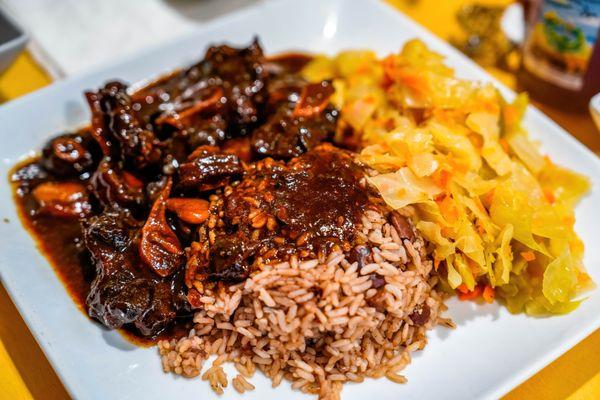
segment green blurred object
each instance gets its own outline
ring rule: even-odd
[[[458,38],[454,37],[450,38],[450,42],[456,47],[479,64],[485,67],[499,67],[497,68],[512,70],[513,68],[509,60],[510,55],[515,51],[516,47],[505,35],[501,29],[500,22],[506,7],[484,5],[477,3],[473,3],[462,7],[456,14],[457,22],[464,33],[464,37]]]

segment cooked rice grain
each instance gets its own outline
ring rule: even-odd
[[[284,378],[292,382],[292,387],[328,400],[338,399],[344,382],[384,377],[398,383],[406,383],[406,378],[398,373],[410,362],[410,353],[424,348],[427,341],[425,331],[439,324],[451,327],[453,322],[438,315],[444,308],[442,296],[433,289],[437,278],[431,274],[432,262],[422,239],[418,237],[412,241],[400,237],[394,228],[379,211],[367,210],[363,218],[363,229],[360,235],[372,249],[372,262],[359,268],[358,263],[349,261],[346,254],[338,251],[318,258],[301,260],[295,255],[287,262],[258,265],[254,273],[242,284],[212,292],[206,289],[201,300],[206,306],[194,315],[195,325],[189,336],[178,340],[161,341],[158,345],[164,371],[191,377],[199,376],[205,360],[212,355],[219,356],[202,376],[216,393],[222,393],[228,382],[221,364],[232,360],[239,374],[232,380],[232,385],[240,394],[255,387],[248,380],[257,368],[270,378],[275,388]],[[409,316],[417,306],[429,308],[430,317],[423,325],[416,325]]]

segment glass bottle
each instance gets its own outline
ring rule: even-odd
[[[600,0],[530,0],[525,2],[527,25],[526,38],[523,47],[522,67],[518,77],[521,85],[536,100],[564,110],[575,112],[587,112],[587,105],[591,97],[600,91]]]

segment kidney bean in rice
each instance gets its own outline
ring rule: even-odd
[[[411,361],[410,352],[423,349],[427,341],[425,332],[438,324],[452,326],[451,322],[439,315],[445,308],[442,294],[433,289],[438,279],[433,270],[433,262],[424,242],[401,211],[393,211],[373,207],[363,214],[357,240],[370,249],[369,255],[359,263],[352,251],[334,248],[330,253],[307,259],[295,254],[286,262],[264,263],[259,258],[250,275],[244,282],[229,286],[221,285],[203,292],[203,308],[197,311],[194,318],[195,325],[187,337],[157,343],[164,370],[191,378],[200,375],[205,360],[216,354],[216,359],[202,375],[216,393],[222,393],[229,382],[221,366],[224,361],[233,362],[239,374],[230,383],[241,394],[254,386],[248,381],[258,369],[270,378],[274,387],[284,379],[289,380],[293,387],[304,392],[318,395],[320,399],[338,399],[344,382],[385,377],[397,383],[404,383],[407,379],[399,372]],[[402,231],[398,232],[399,221],[403,221]]]

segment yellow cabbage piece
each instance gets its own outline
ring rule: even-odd
[[[319,81],[332,79],[336,74],[335,62],[330,58],[326,56],[322,55],[317,55],[302,71],[302,75],[310,81],[318,82]]]
[[[382,74],[382,67],[377,61],[376,55],[373,51],[367,50],[351,50],[339,53],[334,60],[335,65],[339,76],[352,79],[363,75],[368,77],[371,79],[378,79],[380,78],[379,74]]]
[[[495,188],[497,184],[497,180],[494,179],[490,180],[485,180],[482,176],[476,173],[469,171],[464,174],[458,174],[454,176],[454,181],[462,187],[467,190],[470,196],[481,196],[491,191]]]
[[[408,205],[423,202],[436,196],[441,191],[438,187],[428,179],[417,177],[409,168],[404,167],[393,173],[383,174],[368,178],[369,182],[377,188],[388,205],[395,209],[403,208]]]
[[[440,260],[443,260],[447,258],[455,252],[455,245],[449,240],[442,235],[440,226],[435,223],[427,221],[419,221],[416,225],[417,230],[421,233],[424,238],[431,242],[436,244],[435,257]]]
[[[446,260],[446,265],[448,272],[447,280],[451,288],[455,289],[463,283],[463,276],[455,269],[454,260],[456,256],[451,254]]]
[[[531,172],[537,175],[544,167],[545,162],[544,158],[537,148],[522,131],[509,137],[508,142],[511,149],[527,167]]]
[[[427,126],[433,137],[436,147],[445,152],[449,153],[466,162],[470,169],[476,170],[481,167],[481,159],[473,145],[466,135],[463,135],[438,122],[430,122]]]
[[[410,206],[414,211],[415,227],[432,247],[439,271],[446,271],[439,284],[441,290],[453,290],[462,285],[471,291],[478,285],[491,285],[510,312],[523,312],[533,315],[560,314],[570,312],[579,305],[578,295],[593,285],[583,266],[583,245],[574,230],[574,207],[590,188],[589,180],[584,176],[554,164],[540,152],[538,145],[530,139],[521,123],[529,102],[526,95],[520,95],[511,103],[507,102],[492,85],[458,79],[440,56],[417,40],[407,42],[399,53],[380,59],[370,51],[349,51],[332,58],[318,57],[302,72],[310,80],[332,79],[335,92],[331,102],[341,111],[341,126],[352,128],[362,146],[360,160],[377,173],[367,179],[380,193],[387,204],[394,209]]]
[[[577,283],[577,278],[576,271],[572,264],[570,252],[567,247],[561,255],[552,261],[546,268],[543,278],[543,293],[546,299],[552,304],[568,302]]]
[[[534,212],[534,208],[529,203],[529,199],[526,193],[517,190],[506,181],[499,184],[495,189],[492,203],[489,211],[492,219],[498,226],[503,227],[509,224],[513,226],[514,231],[513,235],[515,239],[532,249],[543,252],[543,248],[541,244],[537,242],[533,236],[531,227]]]
[[[569,207],[574,207],[577,202],[589,191],[591,186],[589,178],[568,169],[552,164],[546,166],[540,173],[538,177],[541,186],[550,192],[556,200],[563,203]]]
[[[495,284],[502,285],[507,284],[509,281],[513,258],[512,247],[509,245],[513,235],[513,226],[510,224],[506,224],[496,240],[496,251],[497,257],[494,264]]]

